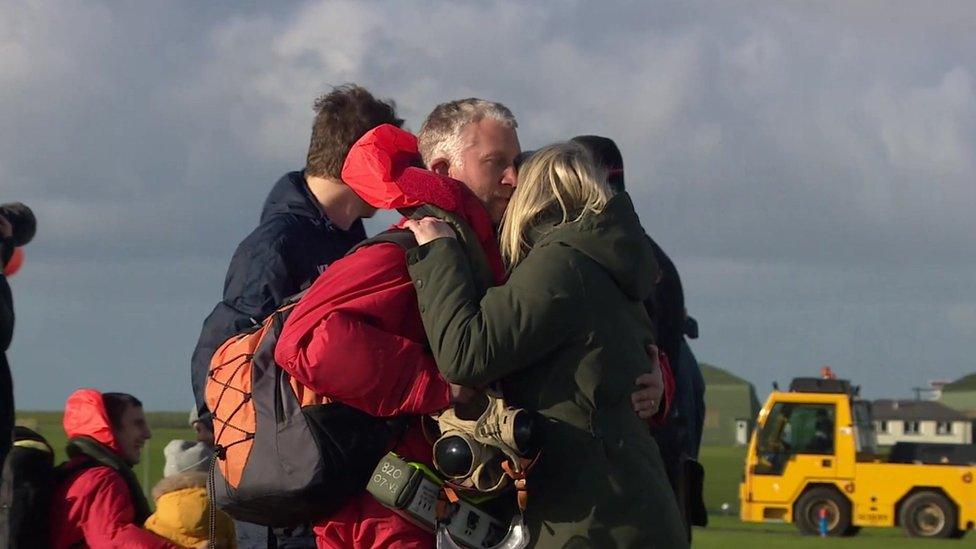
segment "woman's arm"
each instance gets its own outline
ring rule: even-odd
[[[470,265],[459,242],[452,238],[439,238],[408,252],[408,268],[416,290],[426,333],[439,369],[447,380],[464,386],[482,386],[536,362],[573,334],[574,318],[584,313],[579,305],[582,289],[576,276],[567,276],[571,268],[568,256],[555,245],[533,250],[514,272],[506,284],[491,289],[479,300]]]

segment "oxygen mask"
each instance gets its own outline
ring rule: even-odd
[[[500,396],[492,392],[485,392],[469,403],[459,404],[441,414],[437,419],[441,435],[434,444],[433,453],[435,467],[458,487],[485,493],[494,493],[507,488],[510,479],[503,469],[503,462],[508,461],[517,469],[521,460],[535,451],[535,432],[533,415],[525,410],[508,407]]]

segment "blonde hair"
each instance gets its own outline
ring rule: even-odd
[[[588,216],[601,213],[613,193],[608,184],[605,168],[596,165],[588,151],[581,145],[569,141],[547,146],[533,153],[520,168],[518,185],[503,217],[500,235],[500,248],[502,256],[510,269],[514,268],[528,253],[534,242],[529,232],[543,222],[556,221],[557,226],[567,223],[576,222]]]
[[[514,129],[518,126],[516,119],[510,110],[500,103],[474,98],[468,98],[440,104],[434,109],[423,123],[418,135],[418,147],[424,164],[429,167],[433,160],[442,156],[448,158],[452,165],[460,166],[464,144],[462,140],[462,133],[468,124],[487,118],[495,120],[507,128]]]

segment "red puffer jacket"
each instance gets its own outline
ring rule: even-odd
[[[429,352],[413,286],[406,267],[405,252],[397,244],[369,245],[330,265],[291,313],[278,340],[275,353],[276,362],[302,384],[322,395],[355,407],[376,416],[437,413],[450,405],[449,384],[442,378]],[[416,140],[411,134],[391,126],[380,126],[361,138],[348,155],[342,179],[370,204],[382,208],[397,208],[431,204],[458,215],[471,226],[480,241],[498,284],[503,280],[504,272],[490,218],[481,203],[459,182],[408,166],[417,158]],[[315,529],[319,547],[350,548],[426,548],[434,546],[433,536],[384,507],[365,492]],[[407,460],[432,463],[431,448],[417,424],[407,431],[395,451]]]
[[[63,480],[54,491],[51,506],[51,548],[58,549],[89,547],[93,549],[132,548],[175,549],[179,547],[135,524],[135,511],[129,490],[122,476],[106,465],[80,469]],[[119,451],[100,393],[92,389],[79,389],[69,397],[66,404],[63,425],[69,439],[84,436],[91,438],[115,452]],[[86,457],[77,457],[66,465],[70,469]]]

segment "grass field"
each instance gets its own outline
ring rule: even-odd
[[[850,548],[879,548],[890,549],[936,547],[971,547],[976,534],[971,533],[961,541],[925,541],[906,538],[901,529],[863,529],[857,537],[823,539],[801,535],[791,524],[745,524],[738,520],[738,484],[741,478],[745,449],[740,447],[703,447],[701,454],[701,460],[706,469],[705,498],[710,515],[709,528],[696,528],[694,534],[694,548],[734,549],[754,546],[761,549],[789,548],[794,549],[819,548],[839,549]],[[147,494],[162,476],[163,460],[162,449],[172,439],[194,439],[194,434],[187,424],[187,413],[151,412],[146,414],[154,436],[143,449],[143,460],[135,469]],[[64,450],[66,439],[61,424],[61,414],[56,412],[18,412],[18,422],[37,430],[48,439],[58,452],[58,461],[65,459]],[[729,503],[728,513],[723,514],[721,510],[722,503]]]
[[[760,549],[776,549],[780,548],[799,549],[819,548],[830,549],[863,548],[875,548],[892,549],[941,547],[945,549],[972,547],[972,533],[962,540],[920,540],[907,538],[901,529],[862,529],[857,536],[848,538],[821,538],[801,535],[791,524],[747,524],[740,522],[737,516],[721,516],[711,515],[709,527],[704,529],[695,528],[693,548],[698,549],[737,549],[746,547]]]
[[[705,492],[704,496],[707,508],[710,514],[720,513],[722,503],[728,503],[730,512],[737,515],[739,507],[738,502],[738,487],[742,476],[745,453],[745,447],[729,447],[702,447],[699,457],[706,470],[705,477]]]

